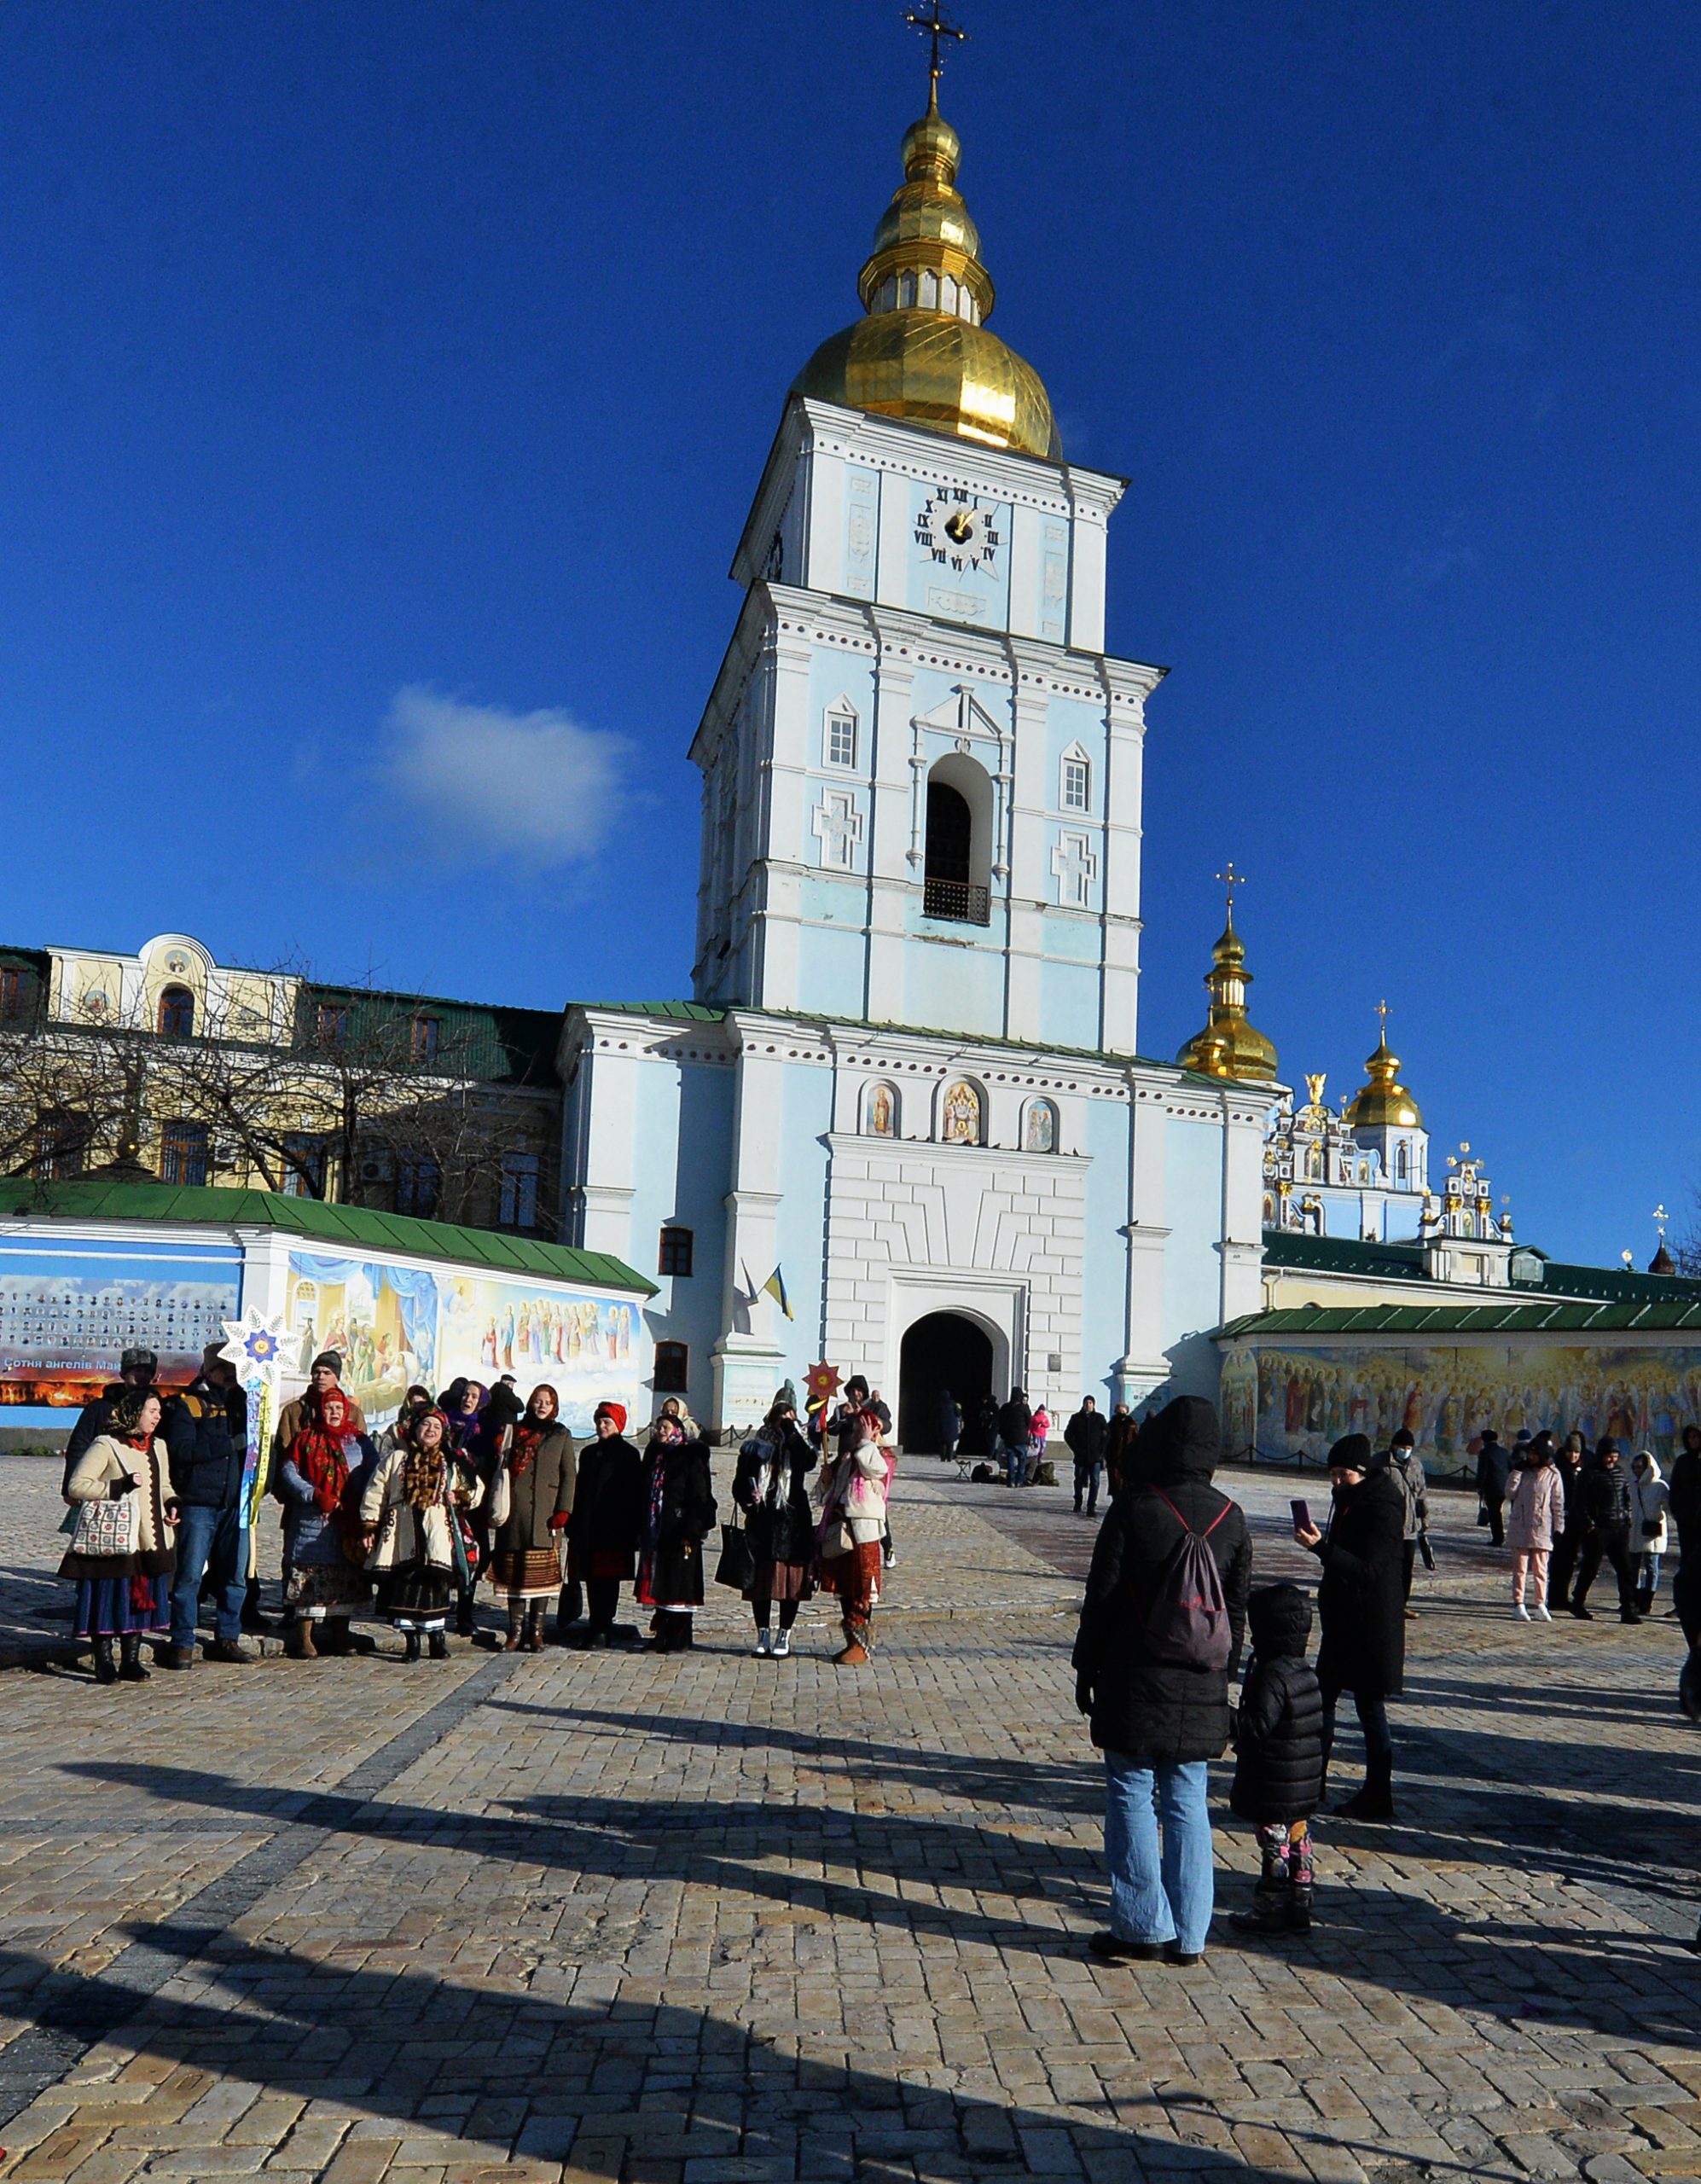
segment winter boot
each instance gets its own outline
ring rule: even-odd
[[[151,1671],[141,1664],[141,1637],[139,1633],[125,1633],[120,1638],[120,1666],[118,1673],[120,1680],[135,1682],[150,1680]]]
[[[1286,1841],[1262,1843],[1262,1871],[1251,1908],[1232,1915],[1230,1923],[1239,1931],[1255,1933],[1278,1931],[1285,1926],[1288,1891],[1289,1846]]]
[[[429,1632],[429,1655],[434,1660],[442,1660],[449,1658],[449,1647],[446,1629],[439,1628]]]
[[[113,1639],[109,1636],[97,1636],[94,1641],[94,1676],[98,1684],[111,1685],[119,1680],[119,1670],[113,1657]]]
[[[502,1647],[502,1652],[510,1653],[520,1651],[522,1645],[522,1635],[525,1618],[523,1610],[511,1609],[508,1613],[507,1635]]]
[[[1652,1613],[1654,1597],[1654,1592],[1652,1585],[1645,1583],[1638,1587],[1635,1596],[1635,1605],[1640,1614],[1646,1618]]]
[[[409,1630],[404,1635],[404,1660],[409,1663],[417,1663],[421,1657],[421,1634],[416,1630]]]
[[[536,1653],[543,1652],[544,1644],[543,1636],[544,1604],[541,1601],[534,1601],[528,1604],[526,1614],[526,1625],[523,1642],[525,1650]]]
[[[1313,1886],[1308,1879],[1304,1884],[1293,1885],[1290,1889],[1286,1906],[1286,1923],[1288,1931],[1302,1934],[1308,1933],[1311,1931],[1313,1893]]]

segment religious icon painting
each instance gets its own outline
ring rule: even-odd
[[[961,1080],[949,1087],[944,1101],[943,1136],[945,1142],[978,1146],[981,1141],[981,1099],[976,1087]]]

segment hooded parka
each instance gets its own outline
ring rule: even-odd
[[[1663,1555],[1668,1551],[1669,1490],[1657,1457],[1645,1450],[1634,1460],[1629,1468],[1630,1547],[1632,1553]],[[1646,1464],[1639,1474],[1637,1465],[1645,1455]]]
[[[1232,1810],[1257,1825],[1309,1818],[1321,1799],[1323,1786],[1323,1703],[1317,1678],[1305,1658],[1313,1620],[1309,1598],[1298,1586],[1284,1583],[1257,1588],[1247,1600],[1247,1620],[1253,1652],[1234,1722],[1237,1759],[1230,1800]]]
[[[1242,1651],[1251,1561],[1251,1542],[1243,1511],[1210,1484],[1219,1450],[1219,1427],[1215,1407],[1203,1398],[1186,1397],[1175,1399],[1140,1433],[1140,1476],[1117,1497],[1101,1526],[1094,1553],[1073,1658],[1083,1703],[1089,1694],[1093,1743],[1148,1765],[1189,1763],[1220,1757],[1230,1735],[1228,1682]],[[1176,1512],[1196,1534],[1210,1533],[1207,1543],[1218,1567],[1230,1622],[1232,1655],[1225,1670],[1215,1670],[1158,1659],[1145,1641],[1144,1618],[1158,1582],[1183,1535]]]

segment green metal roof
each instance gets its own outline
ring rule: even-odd
[[[1302,1273],[1338,1274],[1365,1279],[1428,1283],[1424,1246],[1419,1242],[1390,1243],[1270,1230],[1263,1235],[1265,1269]],[[1677,1276],[1663,1276],[1555,1261],[1531,1247],[1519,1246],[1516,1256],[1526,1253],[1544,1262],[1541,1283],[1513,1282],[1513,1292],[1522,1300],[1537,1293],[1547,1298],[1621,1304],[1701,1301],[1701,1283]]]
[[[1378,1335],[1436,1339],[1452,1336],[1570,1333],[1701,1333],[1701,1300],[1682,1298],[1646,1302],[1590,1303],[1586,1301],[1514,1302],[1477,1304],[1369,1304],[1356,1307],[1296,1306],[1245,1316],[1218,1330],[1217,1340],[1284,1337],[1332,1338]]]
[[[1265,1268],[1301,1272],[1336,1273],[1362,1277],[1419,1281],[1426,1280],[1422,1246],[1417,1243],[1385,1243],[1267,1229],[1263,1238]]]
[[[653,1017],[668,1020],[714,1023],[723,1021],[728,1011],[726,1007],[704,1004],[693,1001],[624,1001],[572,1002],[567,1006],[599,1013],[613,1013]]]
[[[655,1295],[657,1286],[612,1255],[536,1241],[513,1234],[258,1190],[102,1181],[38,1182],[13,1177],[0,1187],[0,1217],[129,1220],[273,1228],[321,1243],[400,1252],[509,1273],[529,1273],[555,1280]]]

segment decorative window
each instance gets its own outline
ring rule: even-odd
[[[1314,1147],[1308,1151],[1306,1158],[1306,1176],[1308,1180],[1321,1182],[1324,1179],[1324,1157],[1321,1148]]]
[[[54,1108],[43,1116],[38,1123],[36,1171],[39,1176],[52,1180],[69,1180],[83,1174],[86,1153],[94,1132],[89,1117],[66,1108]]]
[[[1407,1144],[1402,1141],[1396,1145],[1395,1158],[1395,1170],[1396,1181],[1401,1185],[1406,1185],[1409,1179],[1409,1152]]]
[[[847,705],[842,704],[831,709],[826,716],[824,746],[825,764],[833,768],[854,769],[857,762],[858,715]]]
[[[315,1031],[317,1043],[322,1046],[340,1047],[346,1043],[349,1029],[349,1012],[346,1006],[321,1003],[316,1008]]]
[[[1061,763],[1060,782],[1060,806],[1066,812],[1087,814],[1091,809],[1091,764],[1086,754],[1077,746],[1065,754]]]
[[[688,1389],[688,1349],[686,1344],[671,1341],[660,1341],[655,1345],[653,1384],[655,1393],[685,1395]]]
[[[694,1234],[691,1228],[681,1226],[665,1226],[659,1232],[659,1272],[664,1277],[683,1278],[692,1276],[694,1265]]]
[[[537,1226],[539,1175],[539,1157],[532,1153],[509,1153],[503,1157],[500,1176],[498,1224],[507,1229],[531,1229]]]
[[[898,1133],[898,1098],[894,1088],[883,1082],[878,1082],[868,1087],[864,1097],[864,1130],[866,1134],[882,1138],[894,1138]]]
[[[437,1059],[440,1047],[441,1025],[439,1018],[428,1015],[417,1015],[411,1021],[411,1054],[416,1062],[432,1062]]]
[[[398,1214],[429,1220],[438,1213],[441,1188],[441,1169],[436,1162],[418,1159],[404,1159],[398,1162],[396,1174],[396,1210]]]
[[[160,995],[157,1014],[157,1030],[161,1036],[183,1038],[192,1037],[194,1030],[194,998],[189,988],[172,985],[164,989]]]
[[[1025,1111],[1023,1141],[1024,1150],[1030,1153],[1050,1153],[1057,1148],[1057,1115],[1055,1108],[1049,1101],[1040,1099],[1030,1101]]]
[[[24,992],[24,973],[18,967],[0,967],[0,1019],[15,1019],[22,1013]]]
[[[846,790],[827,790],[813,816],[812,828],[821,845],[821,865],[827,868],[850,871],[856,869],[857,851],[863,833],[863,820],[852,794]]]
[[[209,1131],[206,1124],[177,1118],[163,1124],[161,1136],[161,1178],[165,1183],[195,1188],[206,1186],[208,1177],[209,1152]]]
[[[317,1198],[324,1196],[327,1139],[322,1133],[299,1130],[285,1132],[281,1143],[286,1165],[282,1184],[283,1195]]]
[[[943,1098],[942,1136],[944,1142],[978,1146],[982,1141],[982,1103],[979,1090],[972,1083],[961,1080],[950,1085]]]
[[[1098,859],[1089,834],[1083,832],[1065,831],[1060,834],[1051,859],[1052,868],[1058,879],[1059,903],[1065,908],[1089,909],[1092,907],[1093,892],[1098,872]]]

